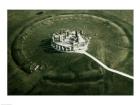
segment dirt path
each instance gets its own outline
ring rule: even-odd
[[[134,79],[134,77],[125,73],[121,72],[117,70],[112,69],[108,67],[103,63],[99,60],[87,52],[85,51],[79,51],[81,52],[78,51],[77,53],[80,53],[85,55],[89,57],[95,61],[105,69],[111,72],[124,76],[130,79]]]

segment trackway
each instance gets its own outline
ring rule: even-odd
[[[133,76],[130,75],[119,71],[114,69],[112,69],[107,66],[95,57],[88,53],[89,52],[83,51],[78,51],[75,53],[80,53],[85,55],[89,57],[95,61],[105,69],[111,72],[121,75],[130,79],[134,79]]]

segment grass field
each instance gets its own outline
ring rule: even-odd
[[[131,11],[64,11],[66,10],[60,11],[13,11],[8,11],[8,94],[11,95],[76,95],[126,95],[133,94],[133,81],[119,75],[108,72],[101,67],[95,62],[90,59],[84,55],[80,54],[63,53],[57,52],[50,47],[51,37],[52,33],[62,30],[68,29],[73,30],[83,30],[87,37],[91,37],[90,45],[87,52],[91,54],[96,57],[108,66],[126,73],[133,75],[133,20],[132,22],[133,12]],[[35,72],[34,70],[36,65],[40,65]]]

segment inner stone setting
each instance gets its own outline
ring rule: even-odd
[[[89,48],[88,47],[90,40],[90,36],[89,38],[85,37],[85,32],[84,34],[82,30],[60,30],[60,32],[53,33],[52,38],[51,46],[56,50],[62,52],[72,52],[85,51]]]

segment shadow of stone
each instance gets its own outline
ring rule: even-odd
[[[43,41],[42,39],[39,46],[43,49],[44,52],[49,53],[63,53],[56,50],[53,48],[52,49],[51,43],[51,39],[44,39]]]
[[[37,12],[36,15],[41,15],[45,12],[41,11],[39,12]]]

